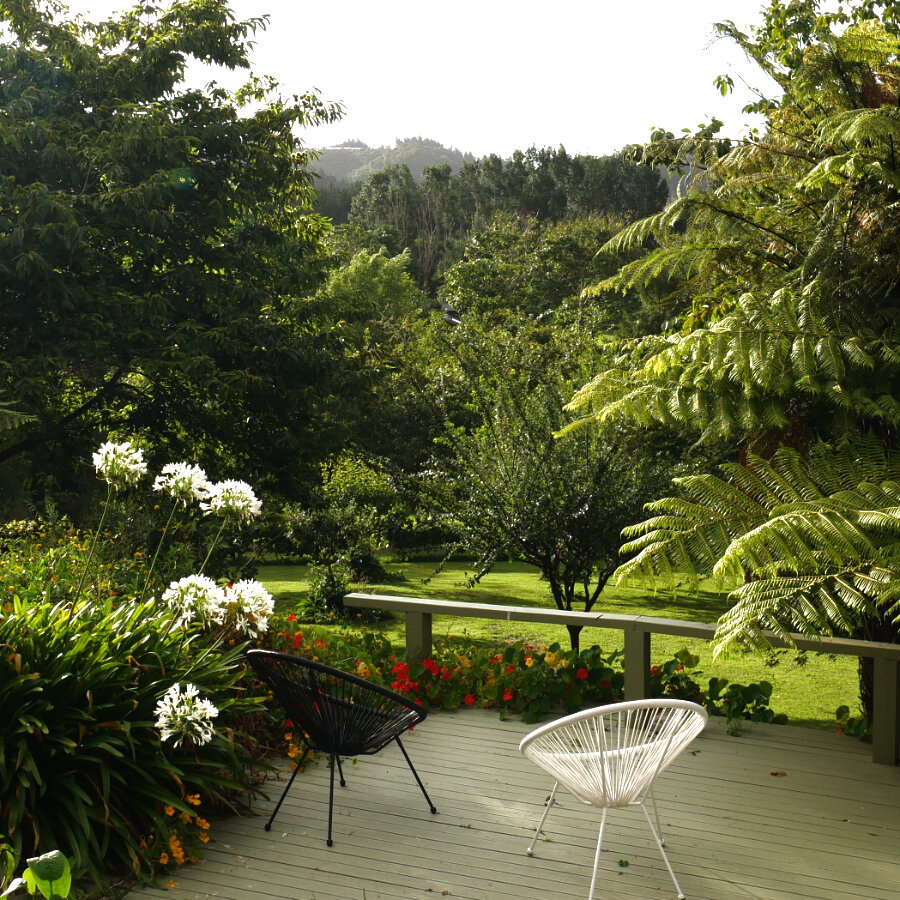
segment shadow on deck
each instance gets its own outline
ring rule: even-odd
[[[216,821],[202,861],[176,872],[177,886],[164,892],[172,900],[250,900],[422,900],[445,897],[467,900],[521,900],[525,897],[582,900],[587,897],[600,813],[565,795],[547,818],[544,837],[530,859],[524,853],[551,785],[546,775],[518,754],[518,741],[535,726],[499,719],[495,711],[467,710],[433,715],[404,741],[440,813],[432,817],[396,746],[344,766],[347,788],[335,787],[334,847],[327,849],[328,766],[321,761],[299,776],[269,833],[262,828],[284,782],[269,785],[270,801],[257,801],[258,815]],[[839,897],[860,900],[896,900],[900,877],[900,768],[872,764],[868,747],[844,736],[782,726],[748,725],[740,737],[727,736],[717,719],[655,785],[669,858],[689,900],[791,900]],[[640,810],[612,810],[606,829],[596,898],[646,900],[675,897],[674,890]],[[141,887],[128,898],[160,898],[159,891]]]

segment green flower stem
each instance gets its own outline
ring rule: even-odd
[[[107,512],[111,503],[112,493],[113,488],[111,483],[108,483],[107,497],[104,506],[94,537],[91,544],[87,560],[86,561],[71,605],[69,616],[66,623],[66,629],[70,626],[87,573],[94,554],[95,548],[104,523]]]
[[[149,586],[154,568],[164,541],[168,533],[175,512],[181,500],[176,498],[163,530],[150,566],[140,598],[139,602],[142,602]]]
[[[219,530],[214,540],[210,546],[208,553],[201,566],[198,574],[203,574],[205,567],[211,556],[213,551],[218,543],[220,539],[227,521],[227,517],[223,517]]]

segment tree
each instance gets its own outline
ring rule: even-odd
[[[680,283],[672,299],[682,327],[627,344],[616,362],[589,382],[571,404],[588,420],[691,424],[706,438],[725,435],[743,444],[740,466],[728,468],[726,481],[712,476],[682,484],[683,495],[652,505],[653,517],[628,532],[639,556],[621,569],[622,578],[648,571],[732,572],[746,581],[732,596],[736,606],[719,622],[718,649],[740,639],[759,645],[763,625],[785,633],[793,627],[812,635],[846,631],[897,639],[895,589],[897,428],[900,423],[900,317],[896,257],[900,242],[900,167],[894,150],[900,137],[898,5],[863,3],[836,13],[823,13],[813,0],[771,3],[760,27],[745,35],[728,22],[718,29],[737,42],[784,91],[780,100],[762,98],[753,108],[766,114],[766,129],[739,143],[720,139],[717,124],[681,140],[661,133],[642,152],[644,160],[705,169],[705,186],[695,186],[663,212],[625,229],[608,244],[614,252],[652,238],[658,247],[599,286],[622,289],[662,274]]]
[[[309,94],[284,100],[271,80],[254,78],[232,95],[215,86],[203,92],[179,86],[189,57],[234,68],[248,68],[248,40],[264,20],[235,21],[224,0],[182,0],[167,8],[151,3],[96,25],[59,21],[34,0],[1,0],[0,15],[7,32],[0,47],[0,396],[28,418],[2,434],[0,462],[27,460],[27,481],[62,475],[72,458],[85,458],[98,437],[116,430],[145,435],[162,452],[198,455],[210,466],[226,463],[287,490],[316,444],[308,395],[328,374],[328,362],[304,338],[304,321],[292,299],[314,285],[320,276],[318,246],[327,223],[311,213],[311,192],[298,128],[333,119],[339,111]]]
[[[446,361],[455,363],[458,377],[469,388],[472,424],[448,421],[436,460],[434,476],[426,482],[428,492],[445,525],[459,536],[460,545],[478,557],[478,579],[489,571],[496,560],[505,556],[538,567],[558,610],[592,610],[618,562],[619,535],[677,460],[674,453],[645,439],[636,442],[626,429],[580,430],[561,439],[555,433],[567,422],[563,409],[573,385],[558,362],[563,357],[552,343],[531,340],[527,324],[515,336],[500,330],[486,331],[467,320],[447,337],[452,349]],[[568,627],[573,649],[578,649],[581,626]]]

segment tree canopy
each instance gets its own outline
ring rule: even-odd
[[[0,17],[7,31],[0,50],[0,400],[28,418],[0,434],[0,461],[28,460],[24,480],[40,479],[114,429],[151,436],[156,445],[239,463],[262,478],[273,458],[302,457],[312,436],[310,391],[329,374],[330,363],[304,336],[303,309],[292,302],[319,279],[318,246],[328,224],[312,213],[308,160],[297,131],[340,114],[312,93],[284,99],[273,81],[253,76],[233,95],[214,85],[202,91],[185,87],[181,81],[189,58],[236,68],[248,68],[248,41],[265,20],[236,21],[224,0],[183,0],[170,5],[142,3],[129,12],[96,24],[60,20],[34,0],[1,0]]]
[[[742,142],[723,141],[716,126],[682,138],[660,133],[641,153],[644,161],[699,168],[706,176],[662,212],[624,229],[606,245],[609,253],[650,241],[654,248],[593,290],[626,289],[663,275],[678,286],[669,297],[674,328],[619,345],[618,359],[584,386],[571,405],[586,421],[690,424],[706,439],[724,436],[743,445],[740,466],[727,469],[724,480],[711,476],[682,483],[682,494],[651,506],[652,518],[628,531],[638,556],[620,569],[621,578],[653,572],[733,573],[747,582],[733,594],[736,606],[720,623],[720,648],[738,639],[759,643],[761,627],[825,634],[869,629],[867,623],[897,612],[893,589],[897,553],[895,479],[900,401],[900,316],[898,270],[900,171],[895,151],[900,133],[900,51],[896,4],[858,3],[843,12],[825,14],[814,0],[770,3],[761,26],[745,34],[729,22],[718,27],[778,82],[783,94],[753,104],[766,118],[766,127]]]

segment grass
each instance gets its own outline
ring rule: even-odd
[[[662,635],[652,635],[652,661],[662,663],[683,647],[700,657],[701,676],[693,675],[703,686],[712,675],[744,684],[765,679],[773,684],[772,709],[788,715],[792,724],[832,730],[835,726],[834,713],[839,705],[858,706],[857,658],[781,651],[768,660],[754,653],[734,651],[713,662],[711,646],[702,640]],[[470,564],[453,562],[437,573],[435,562],[388,563],[388,569],[402,581],[364,586],[366,592],[505,605],[553,607],[548,588],[533,568],[521,563],[500,563],[473,588],[466,585],[473,572]],[[685,585],[674,592],[607,586],[594,610],[601,612],[654,615],[660,617],[713,623],[728,607],[725,589],[709,581],[694,591]],[[474,642],[500,643],[520,639],[569,646],[565,627],[469,618],[437,616],[434,620],[434,634],[465,635]],[[258,576],[275,598],[277,613],[290,613],[306,595],[306,567],[295,565],[263,565]],[[620,630],[588,628],[582,632],[582,646],[599,645],[606,651],[623,648],[624,637]],[[367,627],[382,631],[393,643],[404,643],[404,619],[398,616]]]

